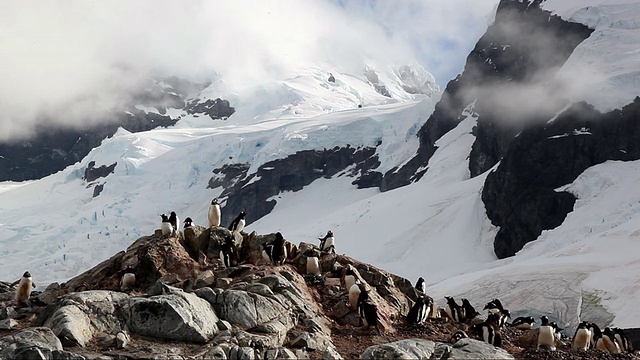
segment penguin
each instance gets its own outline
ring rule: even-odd
[[[358,281],[356,285],[359,287],[360,291],[359,295],[357,299],[356,306],[358,313],[362,313],[362,307],[363,303],[369,300],[368,290],[364,284]]]
[[[589,348],[591,336],[591,332],[588,325],[589,325],[587,321],[582,321],[578,326],[574,334],[572,341],[572,349],[585,351]]]
[[[589,328],[591,336],[590,347],[591,348],[596,348],[596,345],[598,341],[602,336],[602,332],[598,325],[594,323],[589,323]]]
[[[554,334],[556,338],[557,342],[558,341],[562,340],[562,335],[561,331],[565,330],[564,329],[559,327],[556,322],[550,322],[550,324],[554,330]]]
[[[423,277],[419,277],[419,278],[416,283],[415,288],[418,292],[422,294],[426,294],[426,285],[425,281]]]
[[[345,273],[344,282],[345,280],[345,288],[348,292],[349,291],[352,285],[356,283],[356,279],[357,279],[356,275],[352,268],[348,268]]]
[[[505,310],[504,309],[499,299],[494,299],[486,304],[483,310],[488,310],[489,313],[497,313],[503,310]]]
[[[632,343],[629,338],[623,330],[619,328],[612,328],[613,334],[614,332],[614,337],[618,344],[619,344],[621,352],[628,352],[630,353],[634,351]]]
[[[467,321],[473,319],[478,316],[480,315],[470,303],[467,299],[463,298],[462,301],[462,311],[463,315],[462,317],[462,321]]]
[[[381,333],[378,323],[379,317],[376,304],[369,300],[365,300],[362,304],[360,312],[360,318],[364,328],[369,329],[373,325],[378,333],[378,334],[382,334]]]
[[[307,264],[306,266],[307,274],[314,275],[319,275],[321,274],[318,257],[307,257]]]
[[[534,322],[535,324],[535,319],[531,316],[527,316],[529,317],[519,317],[513,320],[510,325],[511,326],[521,330],[527,330],[532,329]]]
[[[160,215],[162,219],[161,227],[162,235],[169,235],[173,233],[173,227],[170,222],[168,216],[167,218],[166,214],[161,214],[163,215]]]
[[[468,338],[468,336],[466,332],[462,330],[458,330],[454,332],[450,340],[451,343],[454,344],[463,338]]]
[[[351,309],[356,310],[358,309],[358,300],[361,294],[361,290],[359,285],[360,284],[357,283],[353,284],[349,290],[348,296]]]
[[[540,316],[541,324],[539,328],[537,347],[548,347],[552,351],[556,351],[556,340],[555,329],[551,325],[547,316]]]
[[[17,290],[15,296],[15,301],[17,305],[24,304],[30,306],[29,299],[32,291],[36,286],[32,279],[30,272],[26,271],[23,275],[18,284]]]
[[[184,220],[183,225],[183,229],[187,229],[187,228],[195,226],[194,225],[193,220],[189,217],[188,217]]]
[[[122,277],[120,283],[121,292],[122,291],[124,291],[132,289],[135,285],[136,278],[134,273],[125,273]]]
[[[501,347],[501,333],[500,333],[497,321],[498,321],[499,317],[494,315],[490,315],[485,322],[477,324],[472,325],[471,330],[485,342],[493,345],[497,347]]]
[[[211,202],[208,214],[209,226],[210,227],[216,227],[220,226],[221,216],[221,209],[217,198],[214,198]]]
[[[239,233],[244,229],[245,225],[245,221],[246,213],[245,211],[241,211],[237,217],[233,220],[228,229],[232,232],[234,232],[234,231]]]
[[[236,262],[236,247],[233,241],[233,236],[227,236],[224,241],[221,245],[220,258],[225,268],[233,267]]]
[[[428,316],[431,311],[432,299],[427,297],[423,295],[418,297],[415,303],[409,311],[407,315],[407,322],[410,324],[416,324],[420,325],[424,323]]]
[[[336,253],[335,252],[335,241],[334,236],[331,230],[329,230],[326,235],[322,238],[318,239],[321,240],[320,246],[320,250],[324,252]]]
[[[501,329],[507,324],[507,320],[510,319],[510,314],[509,310],[503,309],[498,313],[499,317],[498,325]]]
[[[606,351],[612,354],[620,354],[621,352],[620,346],[618,344],[615,339],[615,335],[611,328],[606,327],[602,333],[602,337],[597,341],[596,348],[600,350]]]
[[[174,211],[171,211],[169,219],[169,221],[171,224],[173,228],[172,236],[173,235],[177,235],[179,228],[180,223],[178,217]]]
[[[280,265],[284,264],[284,263],[287,258],[287,250],[285,244],[285,240],[280,232],[276,232],[275,239],[272,244],[273,245],[272,254],[272,260],[276,265]],[[244,219],[241,220],[242,228],[244,225]]]
[[[463,311],[461,307],[456,302],[452,297],[450,297],[444,296],[447,301],[447,305],[445,308],[445,310],[447,314],[453,321],[460,322],[462,321],[462,316],[461,316]]]

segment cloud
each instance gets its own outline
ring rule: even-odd
[[[467,54],[484,31],[497,0],[410,0],[399,2],[377,1],[282,0],[176,1],[129,1],[117,0],[98,2],[71,0],[62,3],[45,1],[5,3],[0,18],[0,107],[1,141],[29,135],[37,125],[74,126],[102,121],[95,114],[117,108],[128,101],[131,93],[149,76],[174,75],[204,82],[219,73],[232,87],[281,78],[296,68],[311,63],[329,64],[345,72],[359,73],[366,61],[398,64],[419,62],[442,84],[461,71]]]

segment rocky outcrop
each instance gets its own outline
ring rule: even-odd
[[[329,178],[348,168],[354,166],[349,175],[354,176],[354,183],[361,187],[377,186],[382,176],[375,176],[376,172],[371,170],[375,168],[380,164],[375,153],[376,148],[353,148],[348,146],[343,148],[337,147],[332,149],[300,151],[285,158],[268,162],[260,166],[254,174],[248,174],[249,166],[245,164],[226,165],[213,171],[214,176],[209,182],[208,188],[216,188],[222,186],[224,189],[218,198],[227,198],[222,215],[222,225],[229,224],[240,211],[246,210],[246,204],[252,204],[252,208],[247,214],[247,223],[267,215],[275,206],[277,200],[269,199],[283,191],[297,191],[319,178]]]
[[[531,104],[532,97],[523,95],[530,87],[550,80],[570,55],[576,46],[590,35],[592,30],[581,24],[564,21],[559,17],[539,8],[540,1],[527,2],[503,0],[498,5],[495,21],[487,30],[467,58],[464,71],[448,84],[432,114],[419,131],[420,145],[416,156],[399,169],[392,169],[385,174],[381,187],[382,191],[390,190],[410,183],[422,177],[427,170],[425,167],[436,149],[436,141],[464,120],[463,111],[475,101],[475,110],[479,115],[478,124],[474,131],[476,138],[470,157],[470,171],[473,177],[492,167],[504,154],[508,145],[523,124],[535,120],[524,118],[523,112],[508,111],[504,109],[536,108],[535,112],[526,113],[526,117],[535,114],[536,118],[548,118],[562,103],[552,102],[554,95],[548,97],[549,101],[543,104]],[[523,96],[513,96],[516,91],[521,91]],[[523,104],[513,104],[519,100]],[[502,86],[509,87],[506,91]]]
[[[402,340],[391,343],[372,346],[366,349],[362,356],[363,359],[460,359],[514,359],[513,356],[503,349],[497,348],[489,344],[474,339],[464,338],[452,345],[450,344],[440,343],[422,339],[410,339]]]
[[[91,183],[99,178],[105,177],[114,172],[117,162],[112,164],[108,166],[104,165],[95,168],[95,161],[90,161],[85,170],[83,178],[87,183]]]
[[[231,108],[229,101],[218,98],[216,100],[208,99],[204,101],[197,99],[193,100],[187,104],[186,108],[185,108],[188,114],[202,114],[207,115],[213,120],[219,120],[217,119],[225,120],[232,115],[236,111],[232,106]]]
[[[559,226],[574,206],[575,196],[565,191],[556,191],[556,189],[573,181],[585,170],[594,165],[610,160],[630,161],[640,159],[640,145],[635,141],[640,135],[640,98],[636,98],[634,102],[622,109],[603,114],[584,103],[578,103],[562,113],[552,122],[529,127],[513,140],[497,169],[488,175],[482,193],[487,213],[493,224],[500,227],[494,242],[495,253],[500,258],[512,256],[528,242],[536,239],[542,231]]]

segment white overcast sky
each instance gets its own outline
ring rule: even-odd
[[[140,78],[161,75],[175,75],[205,82],[215,73],[221,74],[228,82],[241,84],[282,78],[298,67],[312,63],[329,64],[343,72],[360,72],[368,60],[380,65],[418,62],[433,74],[441,87],[462,71],[466,57],[491,20],[498,0],[368,0],[349,1],[345,0],[222,0],[167,1],[163,0],[53,1],[18,1],[0,0],[0,109],[1,140],[28,133],[36,121],[45,115],[65,124],[92,121],[86,115],[96,110],[111,109],[124,99]]]

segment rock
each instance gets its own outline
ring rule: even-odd
[[[322,355],[322,360],[342,360],[344,359],[333,346],[328,346],[325,350]]]
[[[65,290],[61,288],[61,286],[57,283],[52,283],[41,293],[37,295],[37,299],[48,305],[56,302],[61,296],[65,294]]]
[[[121,316],[116,307],[122,300],[127,299],[128,295],[117,292],[96,290],[69,294],[58,303],[55,310],[44,322],[44,326],[50,328],[63,342],[67,346],[85,346],[93,337],[98,332],[114,333],[121,329],[123,324]]]
[[[291,342],[291,347],[300,348],[304,348],[313,351],[317,350],[319,347],[318,341],[310,334],[307,332],[303,332],[296,338]]]
[[[209,351],[205,354],[204,358],[211,359],[216,359],[225,360],[228,358],[224,348],[219,345],[214,347]]]
[[[215,274],[212,270],[208,270],[203,272],[196,278],[195,285],[195,289],[206,287],[210,286],[216,283],[216,278]]]
[[[216,298],[216,302],[214,306],[217,314],[223,319],[227,320],[232,323],[248,327],[254,327],[275,320],[279,320],[288,326],[293,326],[293,322],[290,318],[289,311],[278,302],[270,298],[257,294],[239,290],[227,290]]]
[[[167,285],[161,281],[159,280],[158,280],[151,286],[146,290],[147,295],[152,296],[160,295],[164,295],[178,293],[182,293],[183,291],[182,289],[175,287]]]
[[[39,357],[41,353],[46,350],[50,351],[63,350],[61,342],[51,329],[44,327],[36,327],[21,330],[11,335],[0,338],[0,359],[10,359],[14,358],[19,354],[34,356],[35,358],[47,359],[43,356]],[[27,349],[34,349],[35,348],[42,351],[33,353]],[[29,358],[21,355],[21,358]]]
[[[199,252],[207,250],[207,243],[209,242],[203,244],[200,239],[208,240],[208,236],[202,236],[203,232],[208,231],[208,228],[199,225],[195,225],[187,228],[183,230],[184,238],[184,246],[188,253],[191,258],[197,261]]]
[[[204,287],[196,290],[195,290],[194,294],[203,299],[207,301],[212,305],[215,304],[216,298],[216,294],[214,290],[208,287]]]
[[[298,358],[294,352],[286,348],[280,348],[277,355],[277,359],[286,359],[297,360]]]
[[[260,283],[253,283],[248,286],[247,285],[246,291],[250,292],[267,297],[272,297],[274,294],[272,290],[267,285]]]
[[[217,324],[218,318],[208,302],[191,293],[173,293],[173,294],[153,296],[148,298],[130,298],[124,309],[127,319],[127,324],[132,332],[142,335],[168,340],[173,340],[200,343],[207,342],[218,332]]]
[[[461,359],[514,359],[514,357],[505,350],[475,339],[469,338],[464,338],[453,344],[451,351],[450,358]]]
[[[240,347],[237,354],[237,358],[240,360],[252,360],[256,359],[255,351],[253,348],[249,347]]]
[[[222,331],[226,330],[230,331],[232,330],[232,326],[228,321],[224,320],[220,320],[217,324],[218,328]]]
[[[7,318],[3,320],[0,320],[0,330],[10,330],[14,328],[14,327],[18,325],[18,322],[15,320],[11,318]]]
[[[10,306],[1,309],[0,312],[0,319],[9,319],[7,318],[15,319],[19,316],[18,312],[16,312],[15,308]]]
[[[159,279],[169,275],[175,276],[177,281],[182,281],[192,278],[194,271],[198,271],[201,267],[195,260],[191,258],[185,249],[179,242],[178,238],[169,237],[161,238],[152,246],[145,246],[138,248],[137,253],[138,263],[135,271],[137,286],[141,288],[145,288],[153,284]]]
[[[435,342],[423,339],[407,339],[390,343],[372,346],[366,349],[362,355],[362,359],[429,359],[433,353],[435,348]]]
[[[216,281],[216,288],[227,289],[229,286],[233,281],[233,279],[231,278],[218,278]]]

